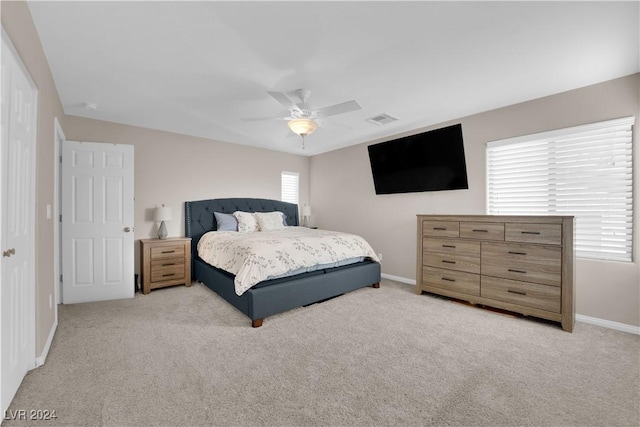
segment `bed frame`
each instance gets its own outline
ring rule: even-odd
[[[286,216],[287,225],[298,225],[298,205],[275,200],[248,198],[228,198],[185,202],[185,235],[191,238],[192,280],[200,281],[218,294],[250,318],[254,327],[260,327],[266,317],[292,309],[328,299],[356,289],[368,286],[379,287],[381,273],[380,264],[369,260],[345,266],[319,270],[294,276],[260,282],[239,297],[235,292],[233,275],[209,265],[197,256],[197,244],[202,235],[217,228],[214,212],[231,213],[236,211],[255,212],[282,211]]]

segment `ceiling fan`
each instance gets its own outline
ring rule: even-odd
[[[307,102],[312,92],[308,89],[298,89],[290,94],[296,97],[301,101],[295,103],[286,92],[270,91],[266,92],[289,111],[288,113],[281,116],[256,118],[246,118],[241,120],[246,121],[277,120],[286,120],[291,131],[302,137],[303,147],[304,150],[304,138],[314,132],[318,127],[320,122],[323,118],[353,111],[361,109],[361,106],[354,100],[332,105],[317,109],[315,109]]]

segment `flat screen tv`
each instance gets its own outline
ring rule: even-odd
[[[447,127],[368,146],[368,150],[376,194],[385,194],[432,191],[464,189],[468,189],[468,185],[461,124]]]

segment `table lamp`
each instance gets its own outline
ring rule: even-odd
[[[303,221],[303,226],[305,227],[309,227],[309,219],[311,215],[311,209],[309,205],[304,205],[301,210],[301,214]]]
[[[155,220],[161,222],[158,232],[158,238],[163,240],[167,238],[167,231],[165,221],[168,221],[172,219],[172,212],[170,207],[165,207],[163,203],[162,207],[157,207],[155,211]]]

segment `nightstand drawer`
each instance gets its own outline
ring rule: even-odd
[[[185,253],[185,245],[163,245],[165,246],[153,247],[150,248],[150,259],[158,259],[172,257],[184,257]]]
[[[560,247],[517,244],[489,243],[482,242],[482,258],[481,267],[483,275],[498,277],[557,286],[561,286],[561,259],[562,255]]]
[[[184,269],[185,261],[184,257],[180,258],[170,258],[155,260],[151,260],[151,270],[155,272],[156,271],[171,270],[178,268]]]
[[[560,224],[547,224],[525,223],[507,223],[505,229],[505,240],[508,241],[528,243],[546,244],[561,245],[562,227]]]
[[[481,296],[483,297],[556,313],[560,313],[561,307],[561,291],[560,287],[521,282],[507,279],[483,276],[481,280]]]
[[[459,237],[459,227],[460,223],[451,221],[435,221],[423,220],[423,236],[448,237]]]
[[[478,296],[480,295],[480,276],[475,274],[429,267],[423,267],[423,275],[422,280],[423,284],[462,293]]]
[[[185,276],[185,263],[179,264],[177,263],[171,266],[166,266],[155,268],[152,265],[151,274],[151,282],[157,282],[162,281],[183,279]]]

